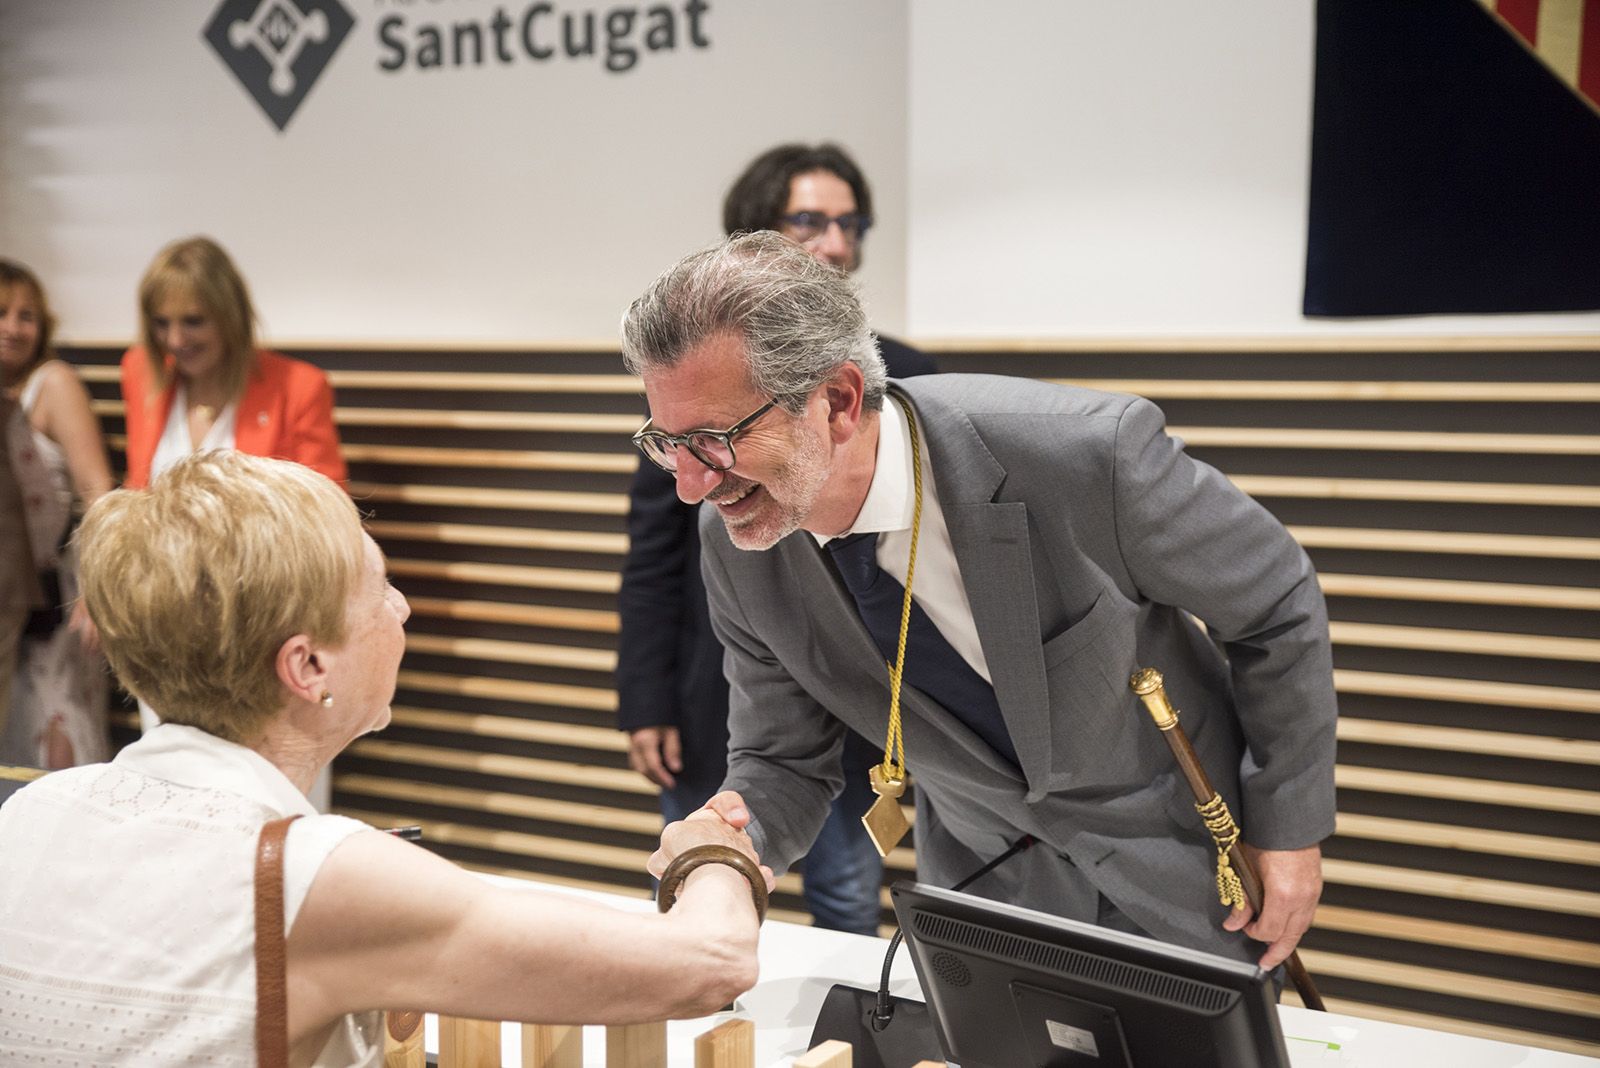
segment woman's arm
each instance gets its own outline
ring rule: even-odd
[[[57,359],[48,361],[35,372],[43,376],[33,414],[33,425],[63,449],[74,490],[81,504],[86,507],[112,488],[113,482],[98,421],[91,409],[88,391],[71,365]]]
[[[370,1009],[415,1009],[485,1019],[548,1023],[621,1023],[709,1014],[752,986],[756,979],[757,921],[747,880],[730,866],[713,864],[692,871],[670,913],[630,913],[564,895],[509,888],[478,878],[416,846],[377,832],[353,835],[331,853],[310,889],[288,939],[289,1021],[292,1042],[313,1033],[340,1014]],[[728,844],[749,840],[716,826],[704,830],[705,840]]]
[[[289,401],[282,456],[310,467],[342,485],[348,481],[348,471],[342,455],[334,415],[334,394],[326,374],[308,363],[297,369],[301,376],[294,384]]]

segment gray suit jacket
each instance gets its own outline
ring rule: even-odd
[[[1310,846],[1333,832],[1335,704],[1324,603],[1309,560],[1280,524],[1215,470],[1189,458],[1165,430],[1160,410],[1143,399],[992,376],[944,375],[892,383],[915,411],[1003,718],[1022,761],[1021,775],[936,702],[907,686],[901,702],[908,765],[919,794],[916,839],[920,879],[945,886],[971,872],[1024,832],[1042,843],[974,885],[972,892],[1093,922],[1101,894],[1157,938],[1253,960],[1260,947],[1223,930],[1214,880],[1215,852],[1165,742],[1126,684],[1136,667],[1159,667],[1192,741],[1252,844],[1271,850]],[[761,553],[733,549],[720,519],[707,508],[702,523],[704,576],[731,686],[730,771],[724,787],[742,793],[754,817],[753,836],[765,862],[782,871],[810,845],[839,786],[838,753],[846,724],[868,737],[884,737],[889,700],[886,668],[824,553],[804,531]]]

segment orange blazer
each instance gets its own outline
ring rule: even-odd
[[[325,373],[316,366],[266,350],[257,350],[255,367],[237,406],[235,447],[246,454],[297,461],[344,485],[348,478],[333,417],[333,391]],[[170,414],[176,391],[175,379],[159,394],[151,394],[151,365],[142,347],[136,346],[127,351],[121,361],[121,387],[126,415],[127,488],[142,488],[148,484],[153,456]]]

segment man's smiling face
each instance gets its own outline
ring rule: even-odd
[[[730,470],[719,472],[704,465],[686,449],[679,448],[676,475],[678,496],[687,503],[709,502],[720,514],[736,548],[765,550],[804,525],[824,491],[832,469],[832,444],[826,432],[825,404],[811,396],[804,413],[797,416],[775,406],[739,434],[734,443],[736,462]],[[759,393],[749,381],[742,338],[723,332],[691,348],[674,366],[645,372],[644,380],[653,427],[674,435],[698,429],[725,430],[771,399]]]

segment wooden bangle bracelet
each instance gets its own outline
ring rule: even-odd
[[[710,844],[703,844],[686,849],[671,861],[661,876],[657,898],[659,911],[664,913],[671,909],[685,880],[692,871],[707,864],[723,864],[734,868],[747,879],[759,923],[764,920],[768,899],[765,879],[758,865],[745,854],[729,846]]]

